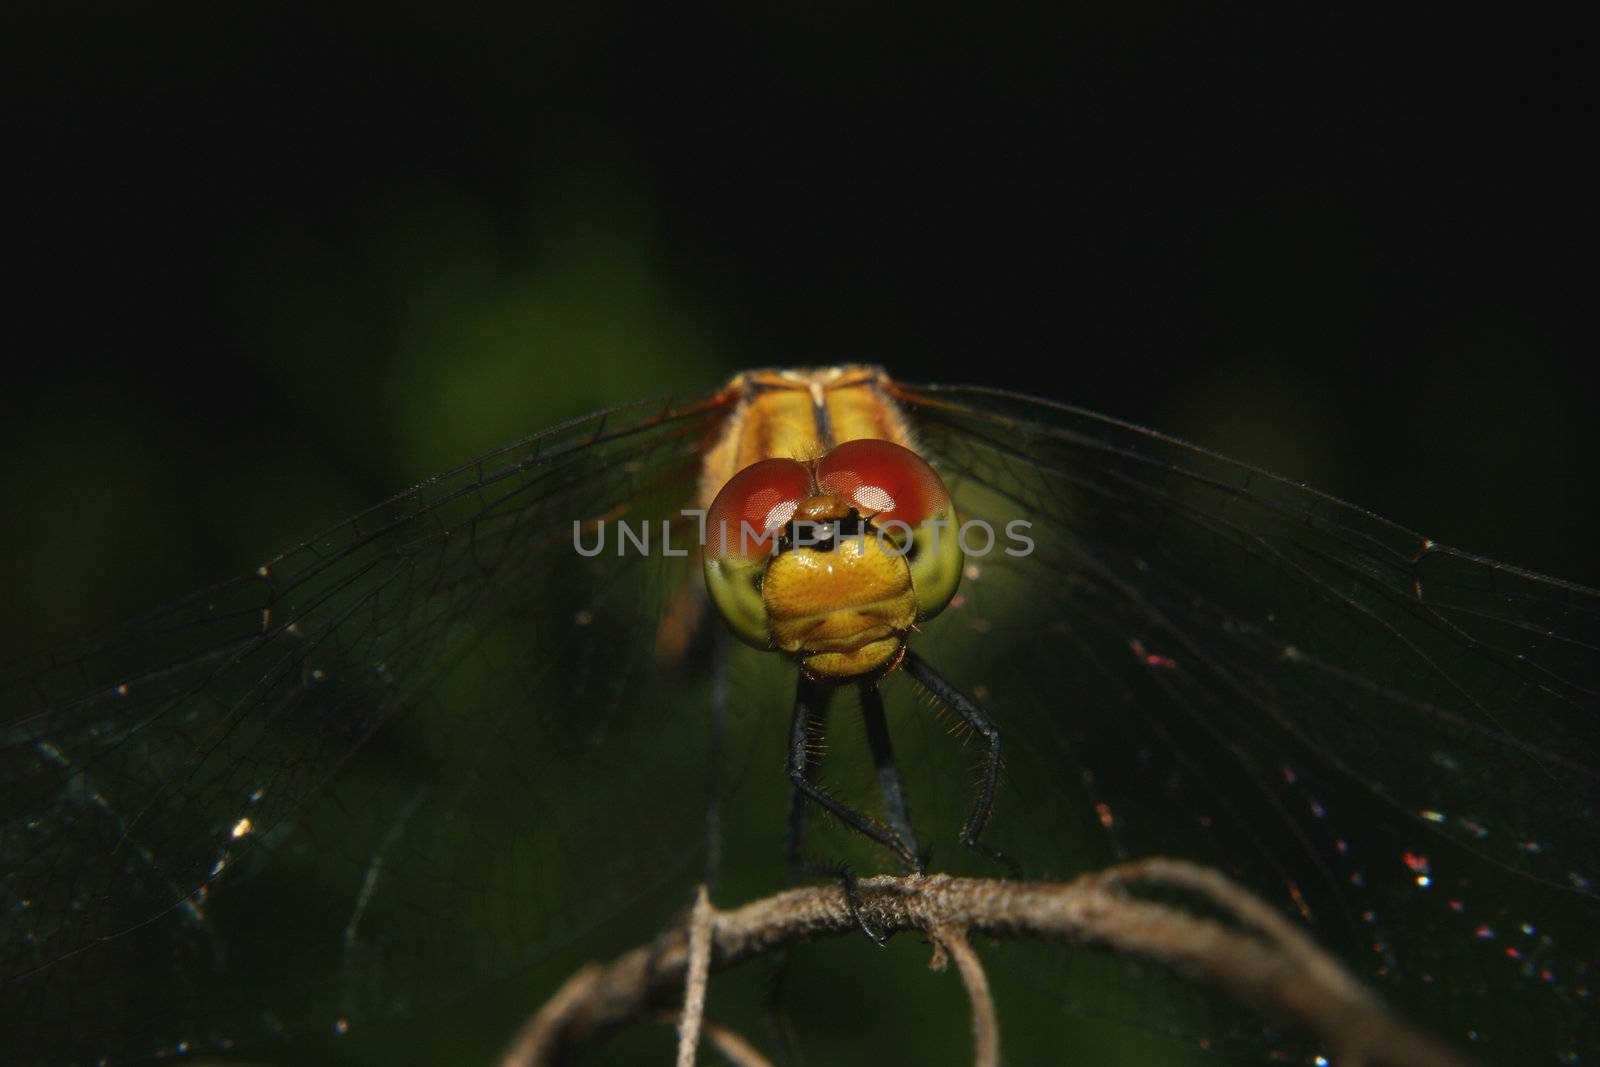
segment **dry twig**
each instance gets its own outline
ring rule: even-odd
[[[967,934],[1067,941],[1161,964],[1224,991],[1238,1001],[1303,1028],[1328,1044],[1345,1064],[1466,1067],[1466,1060],[1395,1016],[1336,961],[1262,901],[1216,871],[1184,861],[1153,859],[1123,864],[1061,884],[930,876],[879,877],[858,881],[855,892],[860,919],[881,931],[920,930],[956,958],[974,1003],[974,1032],[983,1053],[987,987],[974,955],[970,975],[960,953]],[[604,966],[590,965],[577,972],[528,1023],[502,1061],[502,1067],[540,1067],[554,1063],[561,1050],[587,1042],[606,1029],[647,1012],[682,988],[690,956],[685,929],[675,928]],[[711,970],[720,970],[787,945],[857,930],[857,921],[838,886],[789,890],[728,912],[714,912],[709,924]],[[1164,904],[1134,899],[1126,888],[1141,884],[1172,886],[1198,894],[1239,922],[1239,928]]]
[[[702,884],[698,889],[689,924],[688,959],[686,969],[686,988],[679,1032],[677,1067],[694,1067],[704,1013],[710,965],[713,913],[706,885]]]
[[[971,1003],[974,1044],[974,1067],[999,1067],[999,1029],[995,1009],[986,974],[960,926],[942,925],[928,931],[936,946],[936,954],[929,964],[935,969],[943,969],[946,956],[955,960]]]
[[[705,1036],[722,1056],[726,1060],[735,1067],[772,1067],[771,1063],[738,1034],[707,1019],[704,1024]]]

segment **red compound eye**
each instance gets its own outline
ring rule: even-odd
[[[772,554],[774,536],[780,533],[792,519],[799,504],[813,494],[811,477],[806,467],[794,459],[768,459],[752,464],[734,475],[718,493],[708,509],[704,551],[709,559],[720,559],[736,557],[753,558]]]
[[[824,492],[837,495],[854,505],[864,516],[874,517],[878,524],[893,519],[914,527],[951,509],[949,495],[940,477],[924,460],[911,450],[884,440],[862,439],[840,444],[821,460],[817,469],[818,482]]]

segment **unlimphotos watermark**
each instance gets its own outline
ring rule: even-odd
[[[794,520],[770,532],[743,520],[735,532],[724,522],[709,541],[705,509],[683,509],[679,515],[696,520],[697,545],[703,549],[714,548],[718,556],[737,555],[746,557],[767,553],[775,556],[786,548],[833,546],[849,541],[857,542],[863,556],[869,543],[894,556],[909,556],[926,548],[937,553],[942,536],[954,536],[964,556],[982,558],[1000,548],[1007,556],[1024,557],[1033,554],[1035,543],[1028,533],[1033,523],[1021,518],[1005,523],[1003,543],[992,524],[982,519],[969,519],[956,526],[951,519],[931,519],[916,527],[900,520],[890,519],[877,526],[856,522],[848,532],[836,521]],[[646,556],[652,553],[652,525],[645,520],[632,525],[623,520],[586,522],[573,520],[573,547],[580,556],[594,557],[606,552],[608,528],[614,530],[615,554],[623,557],[631,552]],[[689,556],[688,544],[673,545],[673,519],[659,522],[660,539],[653,550],[665,557]]]

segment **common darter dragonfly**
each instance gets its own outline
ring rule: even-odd
[[[725,872],[724,890],[762,892],[783,884],[784,755],[794,668],[681,621],[699,562],[661,549],[697,501],[706,453],[743,395],[738,385],[703,395],[625,404],[554,427],[419,485],[241,576],[87,640],[8,666],[0,683],[1,1042],[16,1063],[106,1063],[238,1049],[269,1057],[274,1039],[351,1031],[457,1000],[632,917],[656,921],[682,908],[710,865]],[[1147,429],[1054,402],[994,389],[912,385],[863,369],[899,411],[964,519],[1029,522],[1030,552],[973,554],[945,610],[916,624],[912,649],[986,710],[1007,741],[986,841],[1035,877],[1063,878],[1133,856],[1180,856],[1222,870],[1283,909],[1408,1017],[1487,1063],[1576,1063],[1600,1050],[1592,998],[1600,843],[1595,817],[1600,601],[1593,591],[1453,550],[1340,501]],[[1174,1043],[1258,1062],[1317,1062],[1318,1048],[1160,976],[1035,946],[995,949],[993,965],[1065,1012],[1049,1025],[1057,1048],[1079,1013],[1123,1018]],[[894,675],[880,685],[917,827],[934,868],[996,874],[992,860],[960,847],[980,760]],[[832,791],[870,809],[877,785],[858,733],[837,720],[825,775]],[[894,866],[873,842],[819,825],[820,849],[861,871]],[[654,531],[655,543],[576,552],[575,531],[603,521]],[[707,773],[711,706],[727,709],[717,776]],[[724,822],[708,846],[707,810]]]

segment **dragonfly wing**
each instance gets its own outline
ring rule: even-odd
[[[1594,1042],[1593,1021],[1583,1010],[1600,881],[1595,754],[1600,748],[1600,594],[1448,549],[1333,498],[1147,430],[1077,409],[993,390],[900,386],[921,443],[951,486],[961,518],[986,520],[1000,536],[993,551],[972,560],[957,606],[929,628],[927,652],[956,681],[979,688],[1008,741],[1009,802],[1002,792],[993,839],[1039,873],[1067,874],[1124,857],[1177,854],[1219,867],[1311,924],[1319,937],[1426,1022],[1457,1039],[1528,1040],[1552,1061]],[[1006,523],[1027,520],[1031,551],[1009,556]]]
[[[0,1019],[29,1023],[6,1043],[14,1062],[77,1062],[219,1046],[279,1032],[331,1032],[349,1020],[414,1009],[525,965],[537,953],[687,871],[704,801],[671,777],[704,764],[689,735],[702,726],[667,713],[660,696],[666,684],[651,654],[654,620],[687,563],[658,551],[617,556],[616,521],[661,531],[693,497],[699,454],[725,412],[718,399],[628,405],[559,426],[409,491],[260,568],[88,643],[10,667],[0,680],[0,909],[4,919]],[[603,554],[578,554],[573,537],[592,549],[602,518],[612,524]],[[588,803],[595,780],[606,782],[607,803]]]

